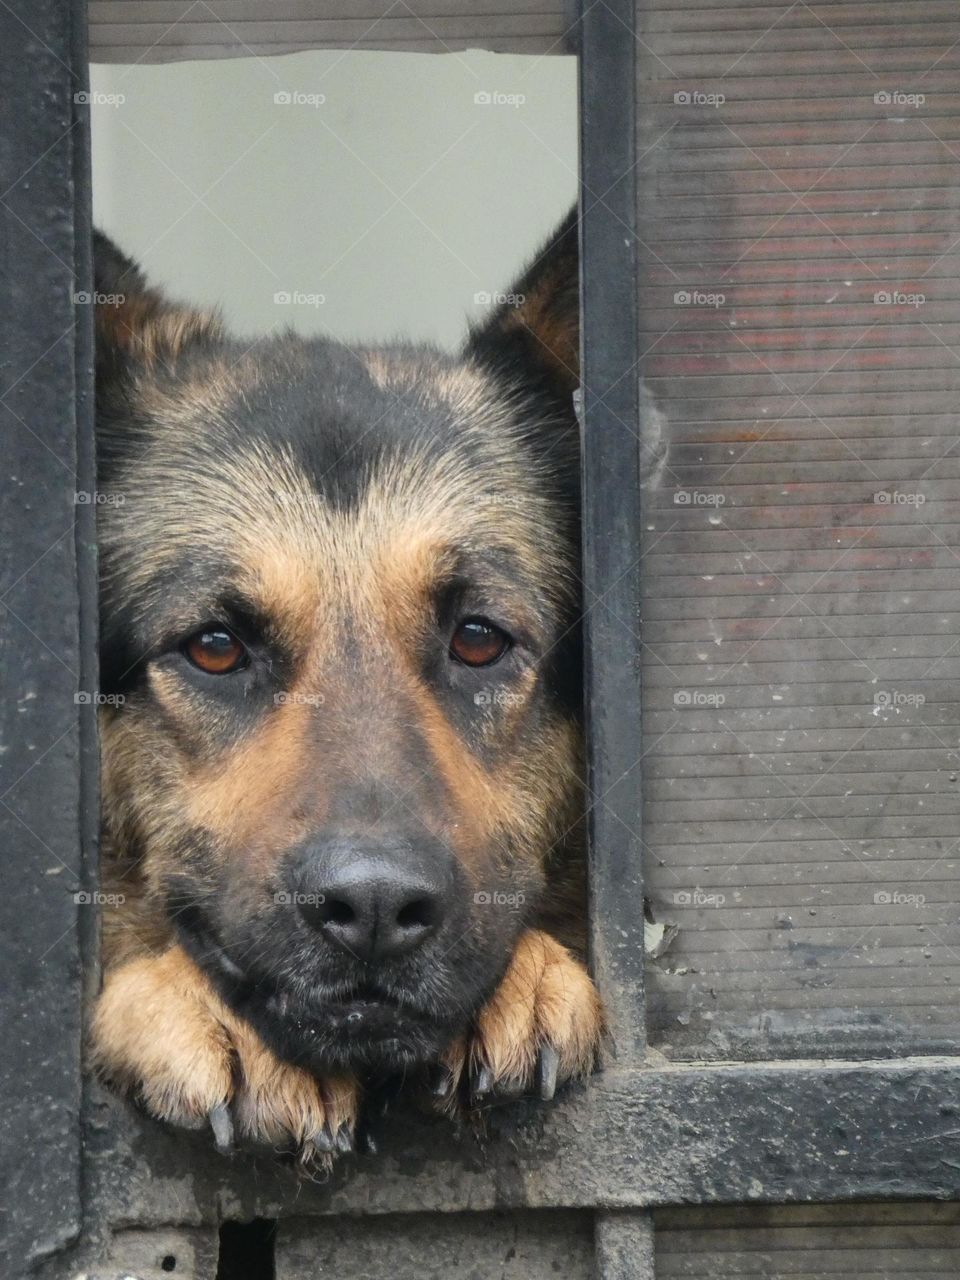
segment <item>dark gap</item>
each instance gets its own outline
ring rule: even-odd
[[[277,1225],[276,1220],[257,1218],[247,1222],[228,1221],[221,1224],[219,1235],[219,1253],[216,1280],[275,1280],[274,1251]]]

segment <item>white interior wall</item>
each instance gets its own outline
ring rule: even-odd
[[[349,339],[382,340],[401,335],[453,347],[463,334],[466,318],[483,312],[482,296],[507,287],[514,272],[575,199],[577,161],[575,59],[468,52],[464,54],[377,53],[353,51],[158,65],[94,65],[91,69],[95,217],[98,225],[141,262],[152,279],[182,298],[221,306],[232,327],[250,336],[285,326]]]

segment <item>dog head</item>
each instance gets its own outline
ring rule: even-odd
[[[281,1055],[316,1069],[394,1070],[435,1058],[497,986],[519,931],[537,913],[550,863],[568,840],[580,812],[577,425],[571,398],[577,381],[577,230],[571,217],[489,321],[472,332],[459,358],[421,347],[358,348],[288,334],[250,346],[227,336],[216,318],[170,303],[103,237],[97,239],[99,500],[102,610],[102,690],[116,695],[103,723],[105,838],[110,855],[139,886],[141,908],[185,945],[231,1003]]]

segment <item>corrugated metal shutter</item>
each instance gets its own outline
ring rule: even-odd
[[[561,0],[451,0],[440,6],[405,0],[359,0],[229,0],[91,0],[89,7],[90,59],[95,62],[163,62],[197,58],[258,56],[324,48],[402,50],[449,52],[469,48],[528,53],[567,52],[564,36],[571,24],[571,9]]]
[[[721,0],[699,8],[653,0],[641,8],[640,90],[643,368],[668,421],[669,458],[648,502],[645,556],[645,836],[654,915],[680,931],[651,967],[650,1004],[654,1042],[677,1057],[938,1051],[960,1042],[956,993],[960,973],[958,729],[960,725],[960,356],[957,300],[960,295],[960,12],[947,0],[754,6]]]
[[[713,1280],[820,1280],[948,1280],[960,1269],[960,1210],[956,1204],[857,1204],[852,1206],[720,1207],[665,1211],[657,1215],[656,1274],[659,1280],[698,1280],[707,1275]]]

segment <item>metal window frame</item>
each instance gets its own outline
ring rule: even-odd
[[[87,90],[85,6],[39,0],[0,6],[0,82],[6,106],[0,165],[0,216],[4,225],[3,295],[0,305],[0,411],[6,454],[0,482],[0,537],[6,550],[0,570],[3,654],[0,664],[0,733],[4,746],[0,815],[4,839],[5,891],[0,897],[0,923],[6,960],[0,1003],[5,1034],[0,1042],[0,1187],[8,1219],[0,1238],[5,1274],[22,1275],[30,1261],[66,1248],[82,1229],[81,1024],[84,988],[96,980],[95,970],[81,966],[81,955],[94,952],[95,912],[81,910],[74,894],[93,891],[86,872],[96,861],[98,781],[95,705],[78,696],[97,688],[95,507],[76,498],[95,491],[92,388],[92,307],[74,304],[74,294],[91,276],[88,119],[77,95]]]
[[[612,1015],[614,1051],[606,1071],[550,1108],[520,1104],[491,1119],[491,1142],[482,1149],[416,1119],[395,1119],[381,1156],[363,1160],[292,1199],[290,1176],[265,1158],[226,1167],[205,1143],[148,1125],[80,1083],[81,1013],[97,974],[94,911],[81,911],[72,894],[95,884],[97,785],[95,706],[74,696],[96,688],[94,505],[74,498],[94,491],[91,310],[72,300],[91,280],[89,139],[86,112],[74,96],[87,86],[83,0],[0,5],[0,62],[9,114],[0,210],[9,231],[0,319],[7,463],[0,471],[1,602],[5,612],[0,697],[6,776],[0,811],[7,838],[5,894],[0,895],[0,949],[15,980],[2,987],[7,1034],[0,1043],[0,1181],[10,1217],[3,1240],[6,1274],[62,1274],[112,1230],[169,1226],[215,1227],[225,1199],[240,1217],[575,1207],[595,1210],[598,1275],[652,1275],[651,1207],[686,1204],[958,1197],[960,1176],[954,1141],[960,1059],[654,1066],[644,1053],[643,898],[640,826],[639,545],[640,528],[635,231],[638,157],[635,146],[633,4],[623,0],[585,5],[581,21],[584,356],[584,518],[593,956],[596,972]]]

